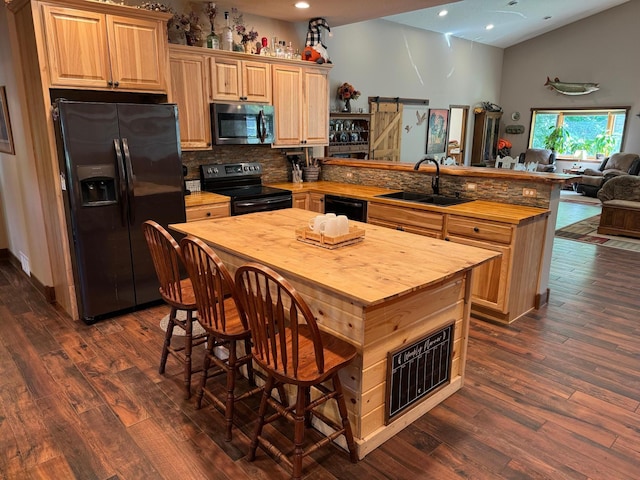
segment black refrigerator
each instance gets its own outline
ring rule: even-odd
[[[141,104],[81,102],[58,99],[53,106],[59,151],[61,184],[65,199],[66,215],[79,317],[88,323],[159,300],[158,282],[141,226],[144,221],[152,219],[164,226],[185,221],[185,208],[177,107],[171,104]]]

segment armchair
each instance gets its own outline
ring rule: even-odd
[[[556,158],[555,152],[547,149],[538,149],[530,148],[519,155],[518,163],[524,163],[537,162],[537,172],[555,172],[556,168],[555,162]]]
[[[622,175],[632,175],[637,176],[640,170],[640,155],[633,153],[625,153],[619,152],[605,158],[597,169],[586,168],[576,185],[576,192],[584,194],[591,197],[596,197],[598,192],[605,182],[611,178]]]

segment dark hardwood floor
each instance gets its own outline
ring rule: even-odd
[[[320,450],[304,463],[306,479],[639,479],[640,469],[640,254],[561,239],[555,241],[550,281],[550,304],[506,327],[472,319],[465,387],[356,464],[350,464],[347,454],[332,446]],[[287,479],[289,474],[260,449],[255,463],[246,460],[258,399],[241,403],[239,425],[230,444],[224,441],[223,415],[209,405],[199,410],[182,398],[181,369],[170,358],[166,375],[157,374],[163,333],[157,324],[168,309],[163,305],[88,326],[70,320],[43,301],[21,273],[7,263],[0,263],[0,477],[10,479],[37,478],[56,479]],[[561,203],[558,225],[593,215],[586,205]],[[278,424],[278,430],[290,434],[289,428]]]

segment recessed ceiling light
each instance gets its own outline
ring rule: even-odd
[[[441,17],[447,16],[448,12],[447,10],[442,10],[437,14]]]
[[[493,24],[489,24],[484,28],[487,30],[491,30],[495,27],[494,26]]]
[[[301,9],[305,9],[310,7],[309,3],[302,1],[295,3],[295,7]]]

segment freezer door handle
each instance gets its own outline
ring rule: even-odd
[[[121,221],[123,226],[127,226],[126,209],[126,184],[124,166],[122,152],[119,139],[113,139],[115,151],[117,159],[117,163],[119,178],[119,193],[120,199]]]
[[[127,184],[128,196],[129,214],[130,222],[134,222],[135,218],[135,208],[134,201],[135,197],[132,164],[128,145],[128,141],[126,138],[122,138],[122,144],[124,153],[126,169],[127,169]]]

